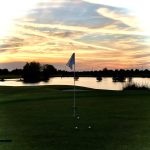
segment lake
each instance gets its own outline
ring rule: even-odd
[[[92,77],[80,77],[78,81],[76,81],[76,85],[79,86],[87,87],[95,89],[99,89],[114,90],[122,90],[123,86],[128,82],[128,79],[126,79],[126,81],[122,83],[120,82],[113,82],[111,77],[106,77],[102,78],[102,81],[98,82],[97,82],[96,78]],[[0,81],[0,86],[31,86],[48,85],[73,85],[73,78],[71,77],[63,77],[65,78],[57,77],[53,77],[55,78],[51,78],[48,82],[30,83],[24,83],[18,79],[7,79],[4,81]],[[150,85],[150,78],[132,78],[132,82],[144,85]]]

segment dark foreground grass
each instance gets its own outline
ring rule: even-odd
[[[113,91],[93,90],[77,92],[77,99],[78,111],[80,114],[80,119],[76,121],[72,116],[72,110],[73,96],[71,91],[63,91],[72,88],[65,86],[45,86],[41,87],[0,87],[0,150],[150,150],[150,92],[146,91],[127,91],[121,92]],[[78,125],[79,129],[75,131],[74,127]],[[93,128],[88,129],[89,124]],[[1,140],[13,140],[6,142]]]

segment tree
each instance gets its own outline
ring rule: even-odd
[[[23,68],[23,78],[25,82],[36,82],[40,81],[40,77],[41,69],[40,63],[36,62],[29,62],[31,63],[26,63],[24,67]]]
[[[50,77],[55,75],[57,71],[55,67],[51,65],[46,64],[46,65],[43,66],[43,72],[42,70],[43,76],[43,80],[48,80],[49,78]]]
[[[9,74],[9,73],[8,69],[0,69],[0,75],[5,75]]]
[[[23,70],[21,69],[17,69],[17,68],[13,70],[10,72],[12,75],[21,75]]]

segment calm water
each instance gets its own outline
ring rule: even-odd
[[[77,82],[76,80],[76,85],[81,86],[87,87],[95,89],[99,89],[116,90],[122,90],[123,86],[128,82],[128,79],[125,80],[127,81],[123,83],[117,82],[112,82],[112,78],[103,78],[101,82],[97,82],[96,78],[90,77],[81,77]],[[0,81],[0,86],[30,86],[47,85],[73,85],[73,78],[69,77],[62,78],[58,77],[54,77],[56,78],[52,78],[47,82],[42,82],[31,84],[27,84],[20,81],[18,80],[20,79],[11,79],[4,81],[5,82]],[[132,82],[144,85],[150,85],[150,78],[134,78],[133,77]]]

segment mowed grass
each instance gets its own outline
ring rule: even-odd
[[[12,140],[12,142],[4,142],[0,141],[0,150],[150,150],[150,91],[116,91],[94,90],[88,89],[84,91],[78,91],[76,94],[77,111],[80,117],[79,120],[73,118],[73,92],[66,90],[73,88],[69,86],[41,86],[37,87],[0,87],[0,140]],[[73,129],[78,125],[78,130]],[[84,88],[78,87],[78,89],[86,89]],[[91,125],[91,129],[87,128]]]

